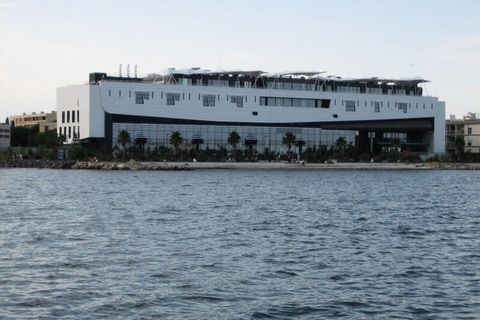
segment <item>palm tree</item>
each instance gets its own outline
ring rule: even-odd
[[[250,158],[253,159],[254,157],[253,146],[257,144],[257,142],[256,138],[253,137],[245,139],[244,144],[248,147],[249,151]]]
[[[306,142],[305,141],[300,139],[301,140],[296,140],[295,144],[296,148],[297,146],[299,150],[299,155],[300,157],[302,153],[302,149],[306,144]]]
[[[296,136],[291,132],[287,132],[283,138],[282,139],[282,143],[287,147],[288,153],[289,154],[290,154],[292,146],[295,144],[296,140]]]
[[[345,137],[340,137],[335,141],[335,145],[338,150],[342,151],[346,148],[347,144]]]
[[[123,156],[124,162],[126,159],[126,146],[131,142],[131,138],[129,132],[125,130],[121,130],[118,134],[118,144],[119,142],[122,146],[123,150]]]
[[[137,145],[139,147],[140,159],[142,159],[143,155],[144,147],[148,139],[143,136],[137,136],[137,137],[134,142],[136,146]]]
[[[173,145],[177,153],[178,151],[179,146],[183,143],[183,137],[182,137],[180,132],[176,131],[175,131],[170,135],[169,144]]]
[[[204,139],[199,136],[195,136],[197,137],[193,137],[191,141],[192,145],[194,145],[197,153],[199,152],[199,149],[200,145],[204,143]]]
[[[240,142],[241,138],[237,131],[231,131],[229,135],[227,140],[228,144],[232,146],[235,153],[236,150],[236,147],[239,142]]]

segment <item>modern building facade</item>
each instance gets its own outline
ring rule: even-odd
[[[20,127],[24,126],[27,127],[31,127],[39,124],[39,131],[44,132],[50,130],[56,130],[57,122],[57,111],[53,111],[49,113],[42,112],[38,113],[34,112],[29,114],[25,113],[21,115],[9,116],[10,122],[13,126]]]
[[[102,73],[91,73],[88,84],[57,88],[57,113],[58,133],[66,135],[68,143],[76,140],[101,142],[110,151],[116,144],[119,130],[128,130],[133,140],[137,137],[147,138],[147,146],[156,147],[168,145],[169,137],[173,131],[180,131],[188,148],[193,139],[203,139],[202,148],[227,147],[227,135],[234,130],[240,134],[242,141],[254,141],[257,150],[284,151],[282,139],[286,132],[293,132],[298,140],[304,140],[307,147],[333,145],[338,137],[343,137],[362,151],[379,150],[391,146],[393,140],[400,140],[403,149],[426,154],[443,153],[445,149],[445,103],[435,97],[425,96],[420,85],[426,81],[422,79],[382,79],[378,78],[346,79],[330,76],[317,72],[289,72],[272,74],[260,71],[212,71],[195,68],[184,70],[170,69],[162,75],[152,74],[144,78],[115,77]]]
[[[453,117],[446,121],[446,148],[449,153],[455,153],[458,148],[462,147],[464,153],[480,153],[480,120],[475,113],[470,113],[461,119],[456,119]]]
[[[10,147],[11,143],[11,132],[10,125],[8,124],[0,124],[0,151],[4,150]]]

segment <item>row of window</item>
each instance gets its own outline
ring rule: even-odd
[[[71,111],[62,111],[62,123],[79,123],[80,121],[80,119],[79,110],[73,110]]]
[[[261,96],[259,102],[261,106],[299,107],[316,108],[330,108],[331,99],[317,99],[295,98],[273,97],[267,97]],[[215,101],[220,101],[220,95],[203,94],[198,94],[198,100],[202,100],[203,107],[215,107]],[[154,98],[154,92],[138,91],[134,91],[136,104],[145,104],[145,101]],[[246,103],[247,99],[247,96],[231,96],[227,95],[227,100],[234,104],[238,107],[242,108],[245,100]],[[355,107],[360,105],[360,101],[348,100],[342,100],[342,106],[346,106],[346,111],[350,112],[354,112],[356,108]],[[180,101],[180,93],[169,93],[165,93],[167,105],[176,105],[176,101]],[[380,112],[380,108],[383,107],[383,102],[371,101],[371,106],[375,108],[375,112]],[[399,103],[395,102],[395,107],[406,113],[407,111],[406,103]],[[191,100],[191,94],[188,92],[188,100]],[[164,94],[162,91],[160,98],[163,99]],[[336,105],[336,99],[333,99],[333,105]],[[423,102],[423,109],[426,109],[426,104]],[[367,107],[367,100],[364,100],[365,107]],[[185,99],[185,93],[182,94],[182,99]],[[387,102],[387,107],[390,108],[390,102]],[[254,101],[255,103],[258,97],[254,96]],[[408,102],[408,108],[411,108],[411,104]],[[121,90],[119,90],[119,97],[121,97]],[[416,102],[416,109],[420,105]],[[131,97],[131,91],[129,91],[129,97]],[[431,109],[433,109],[433,103],[431,103]],[[109,95],[111,95],[111,90],[109,90]]]
[[[1,129],[0,127],[0,132],[4,132],[9,133],[10,131],[10,129]]]
[[[10,135],[6,134],[2,135],[0,133],[0,138],[10,138]]]
[[[355,112],[356,110],[356,106],[359,106],[360,102],[357,100],[358,101],[350,100],[342,100],[342,105],[345,105],[347,113],[348,112]],[[406,114],[408,109],[411,109],[411,103],[395,102],[395,108],[396,108],[402,112]],[[383,109],[383,102],[373,101],[371,101],[371,106],[374,107],[374,112],[380,112],[380,108],[382,107]],[[387,102],[387,103],[387,108],[391,107],[389,102]],[[425,103],[423,103],[423,109],[427,108],[426,107]],[[365,107],[367,107],[367,102],[365,99]],[[416,107],[418,110],[418,103],[416,103]],[[430,107],[433,109],[433,102]]]
[[[60,135],[64,135],[66,138],[71,139],[80,138],[80,126],[70,126],[66,127],[59,127],[58,130],[58,134]]]

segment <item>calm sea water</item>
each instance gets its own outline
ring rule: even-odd
[[[147,319],[315,319],[325,318],[384,319],[480,319],[480,172],[467,171],[211,171],[173,172],[66,171],[27,169],[0,169],[0,318]]]

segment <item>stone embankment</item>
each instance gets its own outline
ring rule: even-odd
[[[144,163],[131,161],[127,162],[96,162],[77,161],[72,167],[72,169],[102,170],[190,170],[190,169],[187,163],[182,164],[155,162]]]
[[[7,168],[36,168],[57,169],[70,169],[77,161],[43,160],[17,160],[0,160],[0,167]]]
[[[0,160],[0,168],[31,168],[62,169],[75,169],[98,170],[190,170],[188,164],[184,163],[182,164],[157,162],[153,163],[143,163],[131,161],[122,163],[116,162],[80,161],[40,160]]]
[[[447,163],[437,162],[412,164],[404,163],[347,163],[325,164],[319,163],[297,164],[291,164],[279,162],[239,162],[235,163],[217,162],[138,162],[134,161],[124,162],[79,161],[34,160],[0,160],[0,168],[37,168],[60,169],[101,170],[189,170],[222,169],[245,169],[249,170],[260,169],[281,169],[320,170],[324,169],[329,170],[480,170],[480,163]]]
[[[434,162],[430,162],[432,163],[427,163],[425,166],[431,169],[448,170],[480,170],[480,163],[450,163]]]

